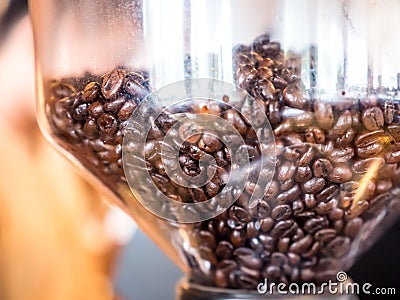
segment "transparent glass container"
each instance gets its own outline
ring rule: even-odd
[[[254,293],[263,281],[286,284],[308,282],[320,284],[329,280],[344,280],[336,274],[347,269],[398,214],[400,167],[400,38],[394,32],[400,25],[400,4],[397,0],[289,1],[260,1],[122,0],[115,1],[97,0],[30,0],[30,11],[33,25],[36,57],[37,113],[41,129],[52,144],[69,158],[89,181],[106,195],[110,202],[127,212],[141,228],[187,275],[188,281],[204,290],[211,289]]]

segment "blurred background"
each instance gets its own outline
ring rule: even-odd
[[[34,63],[31,26],[27,12],[27,3],[23,0],[0,0],[0,176],[0,300],[111,299],[117,300],[148,299],[173,299],[175,282],[183,275],[150,240],[141,233],[127,216],[106,204],[101,197],[76,174],[68,162],[51,148],[41,135],[36,124],[34,109]],[[361,283],[368,282],[377,287],[395,287],[400,294],[399,270],[400,266],[400,222],[398,222],[366,253],[361,257],[349,273],[355,281]],[[360,299],[377,299],[373,296],[360,295]]]

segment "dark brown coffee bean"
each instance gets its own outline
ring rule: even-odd
[[[292,202],[298,198],[300,196],[301,192],[299,185],[295,184],[292,188],[279,194],[276,199],[279,203],[284,204],[286,204]]]
[[[390,137],[387,136],[383,130],[374,130],[376,131],[366,132],[357,136],[354,142],[358,156],[362,158],[367,158],[371,157],[376,156],[383,150],[383,146],[387,140],[390,140]]]
[[[311,235],[307,235],[294,243],[290,246],[289,251],[293,253],[302,253],[306,251],[311,245],[313,241],[312,237]]]
[[[264,234],[260,234],[258,240],[259,238],[259,242],[264,246],[264,249],[270,252],[273,252],[275,249],[275,238],[269,235]]]
[[[231,260],[224,260],[219,263],[215,272],[215,285],[218,287],[228,287],[229,283],[229,274],[235,270],[237,269],[237,264],[235,261]]]
[[[271,279],[271,280],[275,281],[280,279],[282,275],[282,272],[280,267],[272,265],[270,265],[263,271],[261,275],[265,278]]]
[[[383,158],[377,157],[373,157],[361,160],[360,160],[354,163],[352,167],[353,172],[357,174],[364,174],[370,170],[372,167],[375,171],[373,172],[376,172],[384,165],[385,161]]]
[[[391,180],[387,179],[386,180],[382,179],[383,180],[379,180],[376,185],[376,192],[379,194],[383,194],[387,192],[392,188],[393,184]]]
[[[218,195],[220,189],[220,185],[218,183],[211,180],[212,181],[207,182],[205,189],[209,197],[212,198]],[[192,173],[190,171],[188,175],[191,176]],[[196,175],[198,175],[197,173],[196,171]]]
[[[322,202],[327,202],[334,198],[339,192],[339,188],[335,185],[332,184],[325,187],[320,193],[316,194],[316,197],[317,201]]]
[[[310,180],[312,177],[312,171],[310,167],[308,166],[304,166],[306,167],[298,167],[295,177],[295,180],[300,183],[303,183]]]
[[[219,139],[212,135],[208,134],[203,134],[202,138],[202,142],[203,140],[205,146],[204,149],[205,151],[210,153],[213,152],[220,150],[222,148],[222,144],[219,140]]]
[[[384,118],[383,113],[381,109],[377,107],[373,107],[366,109],[362,114],[362,121],[365,127],[370,131],[377,130],[384,125]]]
[[[273,72],[272,71],[269,67],[264,66],[262,66],[257,69],[257,77],[260,79],[268,79],[272,77],[273,76]]]
[[[331,173],[328,176],[328,180],[334,183],[341,183],[349,181],[352,177],[353,175],[349,167],[345,164],[341,163],[342,164],[335,164],[333,169]]]
[[[203,202],[207,200],[207,197],[203,189],[199,188],[191,188],[190,187],[189,192],[194,202]]]
[[[123,98],[117,98],[106,102],[103,106],[103,108],[105,111],[115,113],[125,104],[126,100]]]
[[[324,187],[326,183],[325,179],[321,178],[313,178],[306,182],[301,185],[303,192],[309,194],[315,194],[321,191]]]
[[[392,201],[393,197],[394,196],[390,193],[383,193],[385,194],[378,195],[371,199],[369,203],[369,207],[367,211],[368,213],[373,215],[377,214],[388,205],[389,202]]]
[[[314,208],[317,202],[314,194],[305,194],[304,197],[304,201],[305,205],[309,208]]]
[[[309,107],[310,103],[307,98],[303,96],[303,92],[299,86],[298,84],[289,84],[283,91],[283,99],[286,105],[293,108],[300,109],[306,109]]]
[[[314,106],[315,116],[318,123],[322,129],[328,130],[332,128],[334,120],[334,117],[332,108],[328,103],[320,101],[315,101]]]
[[[275,89],[274,85],[267,79],[258,80],[255,88],[255,92],[258,97],[262,100],[266,102],[267,102],[274,99],[275,93],[276,92]]]
[[[286,237],[279,239],[277,244],[277,248],[279,252],[287,252],[289,247],[290,242],[290,238]]]
[[[98,129],[96,121],[94,119],[88,118],[83,128],[84,133],[87,138],[91,140],[96,140],[94,139],[98,138]]]
[[[229,280],[230,286],[235,287],[237,287],[243,289],[254,289],[259,283],[257,279],[252,277],[248,274],[241,270],[234,270],[236,271],[232,271],[229,275]]]
[[[221,241],[217,246],[215,252],[218,258],[223,259],[229,259],[232,257],[233,251],[233,245],[227,241]]]
[[[247,129],[247,127],[243,120],[237,111],[233,109],[228,109],[230,110],[226,110],[223,114],[224,119],[225,119],[236,128],[241,135],[243,135],[246,133]]]
[[[348,147],[346,148],[341,148],[333,149],[331,153],[329,154],[329,158],[332,162],[339,163],[343,163],[349,161],[354,155],[354,150],[352,147]]]
[[[343,210],[338,207],[336,207],[332,209],[329,214],[329,219],[333,221],[339,220],[343,218],[344,213]]]
[[[346,110],[340,115],[336,123],[332,129],[332,133],[334,134],[341,135],[345,134],[346,131],[351,128],[352,124],[352,116],[350,112],[351,111]]]
[[[103,96],[107,99],[111,99],[117,95],[122,85],[123,81],[125,77],[125,71],[121,69],[117,69],[113,71],[104,75],[102,79],[102,85],[101,87]]]
[[[274,223],[273,219],[271,218],[264,218],[260,220],[260,223],[261,231],[264,232],[264,233],[269,231],[272,227]]]
[[[361,228],[363,224],[363,220],[360,218],[355,218],[349,221],[348,221],[344,228],[344,234],[349,237],[353,239],[355,238],[360,231]]]
[[[246,241],[246,233],[242,230],[233,230],[230,235],[230,239],[232,243],[235,247],[239,247],[244,246],[244,245]]]
[[[283,182],[292,178],[295,173],[297,169],[297,166],[291,162],[287,161],[282,165],[278,167],[278,180],[281,182]]]
[[[282,238],[287,236],[291,236],[295,233],[297,229],[297,225],[294,221],[289,219],[290,220],[284,220],[280,221],[277,223],[276,224],[271,231],[271,236],[275,238]]]
[[[327,227],[329,223],[325,216],[317,216],[312,218],[311,218],[304,223],[303,229],[311,234],[323,228]]]
[[[235,62],[237,65],[238,66],[246,65],[250,65],[254,66],[254,62],[246,55],[244,54],[240,54],[235,57]]]
[[[118,117],[121,121],[125,121],[126,120],[131,116],[137,105],[133,101],[129,100],[124,103],[124,104],[120,109],[118,112]]]
[[[252,222],[248,222],[246,226],[246,232],[247,236],[249,239],[257,237],[259,232],[260,232],[261,226],[259,221],[250,221]]]
[[[262,261],[261,260],[252,249],[244,247],[240,247],[242,248],[237,248],[233,253],[234,257],[236,257],[236,261],[241,265],[243,265],[251,269],[260,269],[262,265]]]
[[[100,90],[101,89],[99,84],[96,82],[89,82],[85,87],[83,91],[82,96],[83,101],[88,102],[92,102],[99,96]]]
[[[261,200],[257,205],[250,209],[250,215],[254,218],[261,219],[269,217],[271,212],[271,209],[269,205],[266,200]]]
[[[392,164],[399,163],[400,161],[400,144],[395,144],[387,147],[385,155],[385,159],[386,163]]]
[[[321,178],[326,177],[333,171],[333,167],[331,163],[328,159],[320,158],[316,160],[315,161],[313,165],[313,172],[316,177]]]
[[[369,205],[368,201],[362,200],[358,200],[354,206],[353,204],[347,212],[346,211],[345,218],[346,220],[350,220],[359,216],[363,213],[368,209]]]
[[[247,223],[251,221],[251,217],[249,213],[244,209],[241,207],[234,205],[229,210],[229,216],[228,225],[232,228],[240,229],[244,228]],[[232,224],[232,225],[229,224],[233,223]]]
[[[99,126],[100,130],[107,134],[113,134],[116,132],[117,128],[117,122],[114,116],[110,114],[104,113],[97,118],[97,125]]]
[[[334,238],[336,237],[337,233],[335,229],[329,228],[323,228],[325,229],[321,229],[315,232],[314,237],[315,240],[325,243],[330,241]]]
[[[292,213],[292,210],[290,206],[286,204],[284,205],[279,205],[274,208],[271,213],[271,216],[273,219],[278,221],[286,219],[290,217]]]
[[[96,119],[103,113],[103,108],[102,104],[98,101],[91,103],[88,109],[88,112],[90,116]]]

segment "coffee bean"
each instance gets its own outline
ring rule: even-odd
[[[262,265],[262,261],[261,260],[252,249],[245,247],[240,247],[242,248],[237,248],[233,253],[234,257],[236,257],[236,261],[241,265],[243,265],[251,269],[260,269]]]
[[[233,251],[234,248],[232,244],[227,241],[221,241],[217,246],[215,252],[218,258],[225,259],[229,259],[232,257]]]
[[[314,237],[315,240],[325,243],[330,241],[331,240],[336,237],[337,233],[335,229],[329,228],[323,228],[325,229],[321,229],[315,232]]]
[[[360,218],[355,218],[349,221],[348,221],[344,228],[344,234],[349,237],[353,239],[356,237],[360,230],[363,224],[363,220]]]
[[[289,251],[293,253],[302,253],[310,247],[313,241],[312,237],[311,235],[307,235],[304,237],[290,246]]]
[[[304,197],[304,202],[308,208],[312,208],[315,207],[316,203],[315,195],[313,194],[305,194]]]
[[[97,120],[97,125],[98,125],[100,130],[105,133],[108,134],[113,134],[116,132],[117,128],[117,122],[114,116],[110,114],[106,113],[102,113]]]
[[[346,237],[337,237],[330,241],[327,245],[327,249],[333,257],[340,258],[347,254],[350,249],[350,239]]]
[[[325,216],[317,216],[312,218],[311,218],[305,222],[304,227],[303,225],[304,230],[305,230],[310,233],[313,233],[323,228],[327,227],[329,223]]]
[[[239,247],[244,246],[244,245],[246,241],[246,234],[244,231],[240,230],[233,230],[230,235],[230,239],[232,243],[235,247]]]
[[[292,213],[292,210],[290,206],[288,205],[278,205],[272,210],[271,215],[271,216],[273,219],[278,221],[286,219],[290,217]]]
[[[352,177],[353,175],[350,169],[347,165],[342,163],[343,164],[335,164],[332,171],[328,176],[328,180],[334,183],[341,183],[349,181]]]
[[[113,71],[104,75],[102,79],[102,83],[101,88],[103,96],[107,99],[111,99],[117,95],[122,85],[123,81],[125,77],[125,71],[121,69],[117,69]]]
[[[294,234],[297,228],[297,225],[294,221],[289,219],[290,220],[284,220],[280,221],[277,223],[276,224],[271,231],[271,236],[275,238],[282,238],[288,236],[290,236]]]
[[[318,123],[322,129],[328,130],[332,128],[334,120],[334,117],[332,107],[327,103],[320,101],[315,101],[314,106],[315,116]]]
[[[316,160],[313,165],[313,172],[316,177],[321,178],[326,177],[332,172],[333,168],[333,167],[331,163],[328,159],[320,158]]]
[[[383,113],[381,109],[377,107],[373,107],[365,110],[362,114],[362,121],[365,127],[370,131],[377,130],[384,125],[384,118]]]
[[[324,187],[326,183],[325,179],[321,178],[313,178],[306,182],[301,185],[303,192],[309,194],[315,194],[321,191]]]

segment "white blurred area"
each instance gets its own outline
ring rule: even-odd
[[[130,240],[136,228],[134,222],[120,211],[106,205],[104,200],[74,172],[72,166],[45,141],[38,129],[35,118],[34,94],[34,61],[32,32],[29,18],[25,16],[14,25],[0,46],[0,200],[0,300],[24,300],[119,299],[114,293],[111,282],[114,272],[114,265],[121,246]],[[0,18],[2,6],[4,2],[0,1]]]

